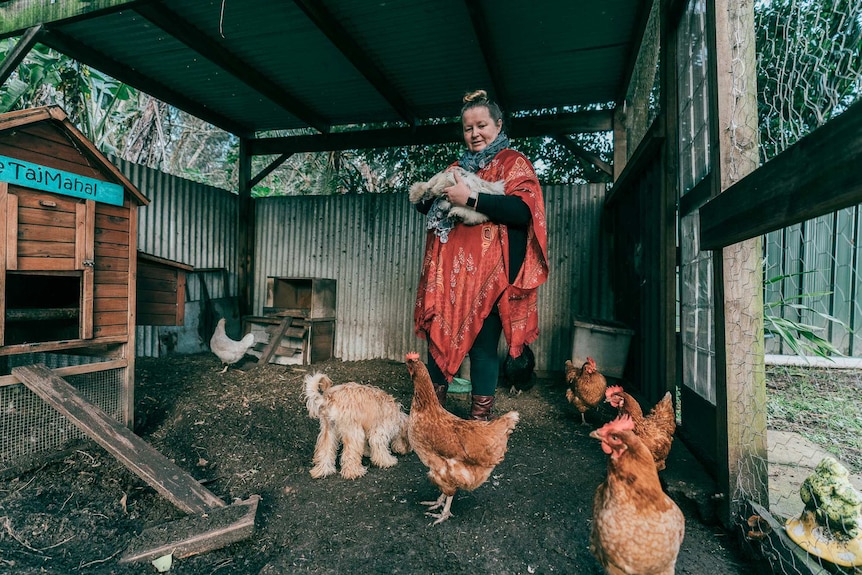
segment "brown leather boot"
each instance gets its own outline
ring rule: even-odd
[[[471,395],[472,403],[469,419],[489,421],[491,418],[491,413],[495,400],[495,396]]]
[[[441,406],[445,407],[446,400],[447,396],[448,387],[449,387],[448,383],[439,385],[434,383],[435,393]]]

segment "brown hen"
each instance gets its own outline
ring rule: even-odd
[[[590,550],[609,575],[673,575],[678,554],[685,533],[685,521],[682,512],[672,499],[662,491],[652,456],[644,444],[633,431],[634,425],[629,415],[622,415],[589,435],[600,440],[603,451],[609,455],[606,480],[597,488],[594,498],[590,545]]]
[[[605,392],[607,385],[605,377],[597,370],[595,361],[591,357],[587,357],[585,362],[580,369],[574,366],[570,359],[565,362],[565,374],[568,387],[566,394],[567,400],[573,404],[580,413],[582,420],[582,425],[589,425],[585,419],[585,411],[594,408],[605,400]]]
[[[618,410],[618,414],[629,414],[634,424],[634,432],[644,443],[651,453],[658,471],[665,469],[666,465],[665,461],[670,451],[676,427],[675,414],[670,392],[666,393],[664,397],[652,409],[645,417],[638,402],[620,386],[612,386],[606,389],[606,401]]]
[[[408,353],[406,360],[407,368],[414,382],[414,393],[409,416],[408,435],[411,445],[421,461],[428,469],[428,477],[442,491],[437,501],[426,501],[421,503],[429,506],[428,515],[436,518],[434,524],[438,524],[452,516],[450,509],[454,495],[458,489],[471,491],[483,484],[497,465],[503,461],[507,448],[508,439],[519,419],[517,411],[510,411],[498,418],[488,421],[462,419],[445,410],[439,403],[426,367],[419,359],[417,353]],[[430,512],[442,507],[442,511],[435,513]]]

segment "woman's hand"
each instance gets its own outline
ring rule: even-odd
[[[443,189],[450,203],[456,206],[465,206],[471,192],[470,188],[464,183],[457,171],[453,172],[455,181],[454,185],[447,187]]]

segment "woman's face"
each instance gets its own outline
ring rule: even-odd
[[[500,132],[502,127],[502,121],[494,122],[490,115],[489,109],[485,106],[480,105],[468,109],[463,113],[462,122],[465,142],[469,150],[474,153],[482,150],[492,143]]]

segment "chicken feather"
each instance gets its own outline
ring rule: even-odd
[[[673,575],[678,554],[685,533],[685,518],[676,503],[662,490],[652,456],[644,444],[633,431],[634,425],[629,416],[622,415],[589,435],[601,441],[603,451],[609,455],[606,480],[597,488],[594,497],[592,523],[590,538],[590,550],[609,575]]]
[[[458,489],[472,491],[487,481],[494,468],[503,461],[507,448],[508,439],[519,419],[517,411],[510,411],[498,418],[488,421],[462,419],[444,409],[439,403],[426,367],[418,358],[418,354],[409,353],[405,362],[414,383],[414,392],[410,412],[408,432],[409,440],[420,460],[428,469],[428,477],[442,492],[436,501],[426,501],[421,503],[430,507],[428,515],[436,518],[435,525],[452,516],[450,509],[454,495]],[[443,507],[439,514],[429,512]]]
[[[226,333],[225,328],[226,318],[221,318],[218,323],[214,332],[210,340],[210,350],[224,363],[224,368],[221,373],[225,373],[230,365],[234,364],[241,360],[255,343],[255,339],[252,333],[246,334],[240,341],[232,340]]]
[[[665,469],[666,465],[665,461],[670,451],[676,427],[675,413],[670,392],[666,392],[665,396],[651,409],[648,415],[644,416],[642,409],[635,398],[623,390],[622,386],[612,386],[607,388],[605,401],[617,409],[619,414],[627,414],[631,417],[634,424],[634,433],[642,440],[653,456],[658,471]]]
[[[577,368],[570,359],[565,362],[565,374],[568,387],[566,394],[567,400],[574,405],[581,415],[581,425],[589,425],[585,418],[585,412],[603,402],[605,398],[605,390],[607,386],[606,378],[596,369],[596,363],[593,358],[587,357],[581,368]]]

